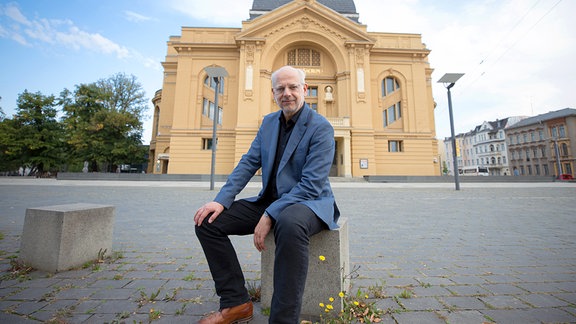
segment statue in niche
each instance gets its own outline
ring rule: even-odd
[[[328,102],[332,102],[334,100],[333,97],[333,88],[331,86],[327,86],[326,88],[325,86],[325,101]]]

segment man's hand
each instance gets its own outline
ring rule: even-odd
[[[264,241],[267,235],[270,231],[272,227],[272,219],[268,215],[264,214],[261,218],[254,231],[254,244],[257,250],[261,252],[265,250]]]
[[[212,223],[219,215],[224,209],[224,206],[217,202],[212,202],[207,203],[198,209],[194,216],[194,224],[200,227],[206,217],[211,214],[210,218],[208,220],[209,223]]]

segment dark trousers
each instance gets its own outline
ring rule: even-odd
[[[275,237],[274,289],[271,306],[270,323],[278,324],[285,323],[299,323],[299,318],[308,268],[308,257],[309,238],[327,227],[309,208],[301,204],[295,204],[286,208],[276,219],[273,230]],[[226,210],[211,224],[207,222],[208,216],[201,226],[196,226],[196,233],[204,251],[215,285],[216,291],[220,298],[220,308],[232,307],[247,302],[250,298],[246,289],[244,276],[234,248],[229,239],[228,235],[244,235],[253,234],[255,228],[262,215],[270,202],[260,201],[253,203],[243,200],[238,200],[232,204],[230,208]]]

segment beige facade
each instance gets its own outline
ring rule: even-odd
[[[510,164],[514,175],[521,176],[556,176],[564,174],[576,177],[575,169],[576,165],[576,123],[576,109],[570,108],[565,108],[525,119],[505,130],[509,150]]]
[[[164,68],[163,86],[154,97],[154,127],[150,147],[149,173],[188,174],[209,174],[211,170],[211,145],[215,91],[204,69],[210,66],[224,67],[228,73],[218,100],[222,115],[219,123],[215,174],[229,174],[250,145],[264,116],[278,109],[271,94],[271,73],[283,65],[292,65],[306,71],[306,80],[310,89],[305,101],[334,125],[336,146],[332,176],[359,177],[366,175],[440,175],[437,142],[435,138],[434,104],[431,85],[431,70],[428,60],[429,51],[418,34],[368,32],[367,27],[354,21],[314,0],[295,0],[253,19],[244,21],[241,28],[182,28],[181,35],[170,37]]]

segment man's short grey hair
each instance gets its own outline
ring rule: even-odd
[[[280,68],[273,72],[271,76],[272,83],[273,85],[276,83],[277,75],[279,72],[288,70],[291,71],[295,71],[298,75],[299,82],[303,85],[304,83],[305,85],[305,71],[301,69],[296,68],[287,65]]]

